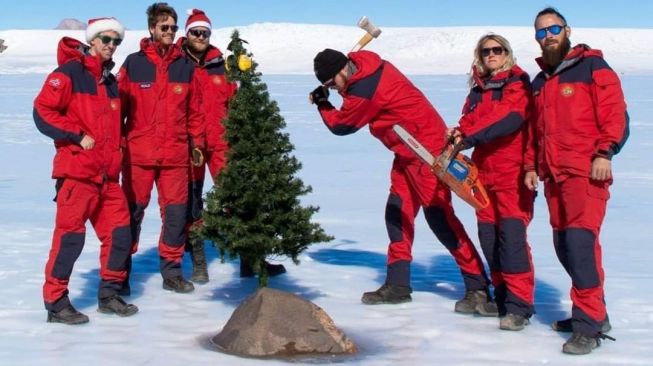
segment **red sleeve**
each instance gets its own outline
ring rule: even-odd
[[[198,73],[194,73],[189,90],[188,115],[187,124],[188,132],[191,138],[192,143],[192,147],[196,147],[204,149],[206,147],[205,134],[205,124],[204,122],[205,114],[202,107],[202,90],[200,78],[198,77]]]
[[[526,143],[523,162],[523,166],[525,171],[537,171],[536,159],[537,157],[537,146],[536,125],[535,118],[529,118],[526,123],[527,123]],[[535,116],[532,109],[535,107],[531,106],[531,111],[530,116]]]
[[[121,104],[121,147],[126,148],[126,119],[130,111],[131,90],[130,86],[130,82],[127,70],[125,64],[123,64],[117,75],[117,79]]]
[[[35,123],[40,132],[56,141],[67,141],[79,144],[83,136],[83,132],[78,121],[71,120],[66,113],[67,109],[71,102],[72,98],[72,83],[69,77],[61,72],[55,71],[48,76],[39,94],[34,101],[34,110],[33,114]]]
[[[629,118],[627,113],[625,100],[620,81],[616,73],[608,67],[593,71],[592,75],[593,81],[592,89],[600,136],[597,148],[596,155],[604,157],[609,159],[620,151],[628,137],[629,131],[628,126]]]
[[[478,112],[481,109],[477,108],[463,115],[459,122],[461,131],[465,137],[466,146],[474,146],[478,144],[483,144],[504,136],[510,135],[521,128],[526,119],[528,105],[529,107],[530,83],[526,80],[521,80],[516,76],[514,80],[503,87],[501,99],[498,101],[491,101],[495,104],[491,112],[482,114]]]
[[[336,109],[329,103],[325,103],[318,108],[321,116],[325,124],[331,132],[337,135],[346,135],[354,133],[364,126],[373,121],[379,110],[377,106],[368,99],[351,95],[345,97],[340,110]]]

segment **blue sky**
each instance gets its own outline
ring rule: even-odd
[[[380,26],[457,26],[480,25],[531,25],[534,15],[545,6],[554,6],[569,20],[571,27],[653,28],[653,1],[643,0],[589,0],[585,1],[493,0],[339,0],[330,1],[263,0],[178,0],[167,2],[175,7],[179,15],[179,23],[184,24],[186,9],[198,7],[206,11],[215,27],[246,25],[257,22],[282,22],[336,24],[352,25],[363,15],[367,15]],[[79,0],[27,1],[2,1],[0,16],[0,29],[15,29],[54,28],[62,18],[76,18],[83,21],[100,16],[115,16],[130,29],[146,29],[145,9],[154,1],[131,1],[115,0],[107,1]]]

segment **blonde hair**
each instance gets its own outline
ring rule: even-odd
[[[516,61],[513,54],[513,51],[508,40],[504,37],[498,34],[488,33],[480,38],[478,41],[474,51],[474,59],[472,64],[472,68],[476,68],[478,75],[483,78],[512,68],[515,65]],[[505,50],[506,54],[505,63],[498,69],[492,72],[486,69],[482,58],[481,52],[484,43],[489,40],[492,40],[498,43]],[[469,83],[470,87],[474,85],[474,73],[470,73]]]

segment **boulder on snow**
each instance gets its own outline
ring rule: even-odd
[[[0,53],[1,53],[8,48],[6,47],[8,46],[4,45],[4,40],[2,39],[0,39]]]
[[[351,354],[357,352],[357,347],[342,331],[337,328],[331,318],[321,308],[309,301],[287,292],[266,288],[260,288],[236,309],[227,323],[219,334],[211,339],[223,352],[252,357],[333,354]]]

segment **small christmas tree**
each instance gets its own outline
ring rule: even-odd
[[[206,198],[207,207],[204,212],[202,235],[216,243],[222,255],[226,253],[233,259],[237,256],[251,264],[255,272],[259,274],[259,286],[266,286],[268,278],[265,263],[266,256],[277,255],[290,257],[298,265],[298,255],[312,243],[332,240],[318,224],[310,222],[311,216],[320,209],[313,206],[301,207],[298,197],[311,192],[311,186],[305,186],[300,179],[294,176],[301,168],[301,164],[291,153],[294,149],[287,133],[282,132],[286,125],[275,102],[270,100],[266,84],[261,81],[261,74],[256,71],[257,64],[251,61],[251,56],[245,48],[237,30],[232,33],[229,49],[232,53],[226,61],[228,79],[239,83],[238,92],[230,102],[228,117],[224,122],[226,139],[230,148],[227,157],[227,165],[218,176],[215,185]]]

